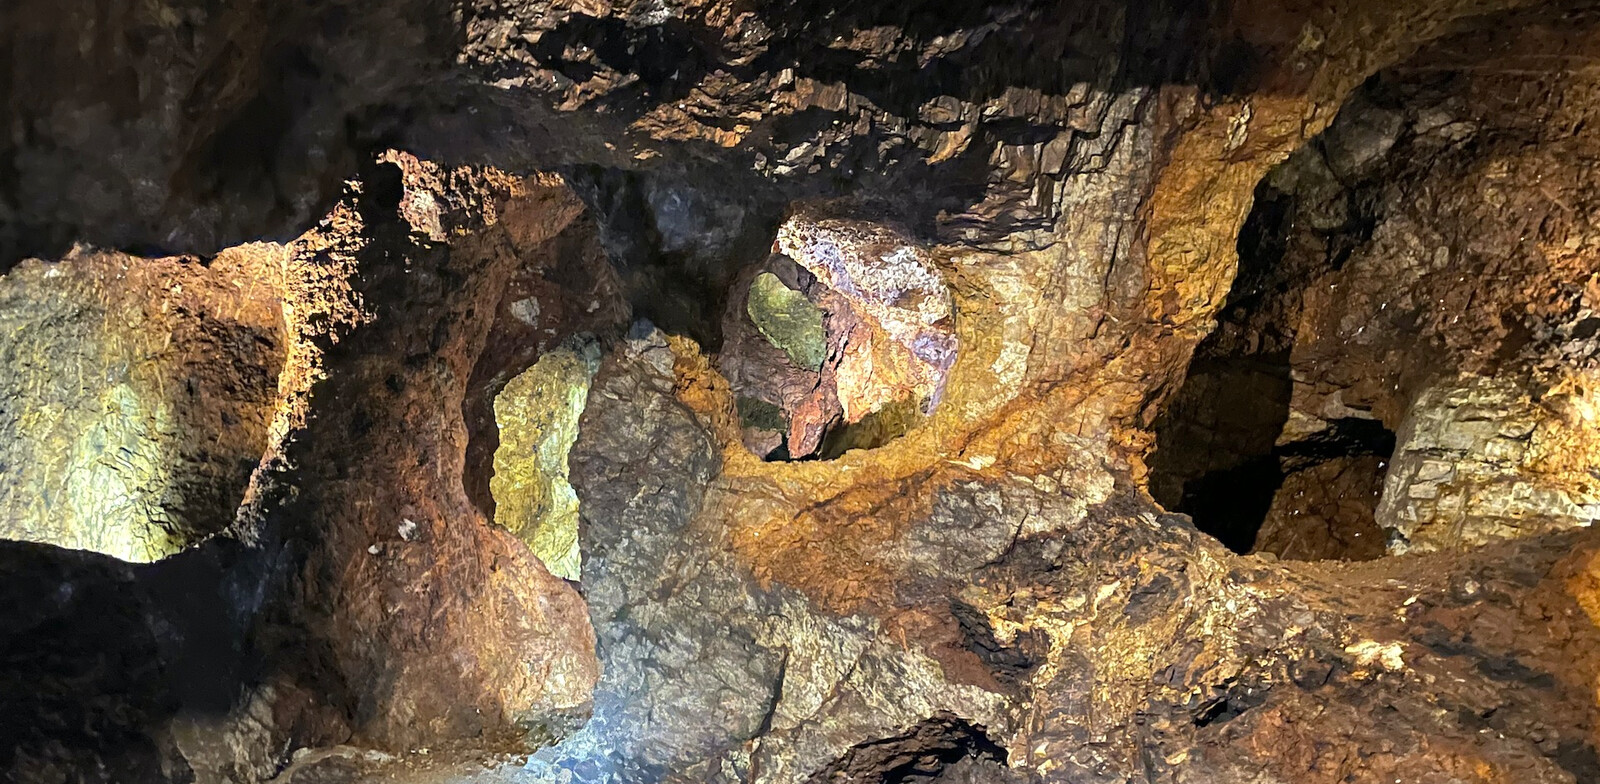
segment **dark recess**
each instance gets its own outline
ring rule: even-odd
[[[949,712],[939,712],[900,735],[857,745],[838,760],[809,779],[810,784],[830,784],[836,782],[851,782],[855,784],[906,784],[929,781],[964,758],[1004,764],[1008,759],[1007,751],[987,735],[986,728],[971,723]]]

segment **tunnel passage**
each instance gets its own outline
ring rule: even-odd
[[[735,391],[744,444],[766,460],[831,459],[852,449],[877,447],[905,433],[929,416],[940,402],[957,351],[952,298],[926,250],[888,227],[866,221],[820,217],[801,210],[780,226],[774,254],[737,278],[723,324],[724,342],[717,363]]]
[[[282,261],[281,248],[262,245],[230,249],[208,264],[192,258],[141,259],[120,254],[83,251],[56,262],[27,261],[0,280],[0,430],[0,537],[94,551],[135,563],[159,560],[214,534],[230,524],[266,447],[286,346],[277,282]]]
[[[1240,265],[1213,332],[1195,348],[1184,382],[1155,424],[1156,446],[1150,461],[1149,492],[1164,507],[1191,515],[1197,526],[1236,552],[1266,551],[1297,559],[1370,559],[1384,554],[1385,535],[1374,519],[1395,437],[1367,400],[1344,401],[1352,386],[1347,378],[1318,366],[1326,357],[1306,349],[1323,338],[1314,329],[1319,308],[1338,308],[1340,274],[1351,254],[1369,240],[1381,216],[1365,183],[1374,178],[1401,132],[1401,117],[1388,106],[1398,98],[1374,90],[1354,96],[1330,129],[1271,171],[1256,189],[1254,208],[1242,227],[1237,246]]]
[[[1591,320],[1597,305],[1593,261],[1594,174],[1569,162],[1591,154],[1583,116],[1554,92],[1526,90],[1522,60],[1485,64],[1443,45],[1412,62],[1375,75],[1352,95],[1330,127],[1266,175],[1238,240],[1239,268],[1214,330],[1195,350],[1186,380],[1158,419],[1150,479],[1151,494],[1240,552],[1253,549],[1295,558],[1354,558],[1473,545],[1539,531],[1590,524],[1600,516],[1600,485],[1575,466],[1594,464],[1589,424],[1597,343]],[[1572,90],[1589,89],[1575,73]]]
[[[1384,535],[1375,522],[1375,513],[1395,435],[1368,411],[1338,405],[1311,416],[1293,409],[1297,370],[1292,361],[1307,287],[1338,267],[1332,258],[1289,253],[1290,233],[1296,219],[1294,199],[1268,180],[1258,187],[1255,210],[1246,222],[1239,241],[1240,268],[1213,333],[1197,347],[1184,383],[1156,424],[1157,444],[1151,460],[1150,492],[1164,507],[1191,515],[1196,525],[1236,552],[1269,551],[1284,557],[1369,559],[1384,553]]]

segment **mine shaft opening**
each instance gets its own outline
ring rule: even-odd
[[[1337,378],[1343,356],[1328,357],[1326,347],[1302,336],[1324,312],[1338,309],[1338,273],[1352,252],[1370,238],[1377,217],[1359,179],[1378,168],[1368,160],[1366,170],[1348,160],[1353,140],[1371,136],[1377,124],[1379,141],[1366,143],[1387,152],[1397,131],[1384,127],[1390,115],[1357,97],[1331,129],[1270,172],[1257,187],[1254,206],[1238,237],[1239,268],[1212,332],[1196,348],[1182,384],[1155,423],[1156,446],[1150,460],[1149,492],[1166,508],[1190,515],[1197,527],[1238,553],[1267,552],[1295,560],[1365,560],[1385,555],[1387,535],[1376,519],[1396,435],[1370,406],[1359,400],[1344,401],[1352,385]]]
[[[888,226],[859,220],[824,218],[797,213],[780,227],[771,255],[736,278],[722,326],[723,344],[717,363],[734,391],[743,444],[766,461],[829,460],[855,449],[874,449],[901,437],[930,417],[941,401],[957,352],[953,300],[929,252]]]

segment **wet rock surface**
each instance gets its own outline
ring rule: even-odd
[[[6,61],[0,219],[7,395],[2,493],[18,521],[80,536],[0,540],[0,770],[16,781],[325,782],[1582,782],[1600,780],[1600,542],[1588,527],[1595,497],[1593,209],[1594,11],[1571,3],[1363,2],[888,4],[397,2],[379,7],[81,1],[59,11],[28,1],[0,10]],[[15,435],[55,403],[71,408],[59,429],[205,489],[175,502],[139,486],[137,523],[189,545],[136,559],[79,550],[107,514],[60,515],[37,504],[73,455]],[[524,434],[495,414],[526,372],[582,344],[586,397],[561,396],[563,424]],[[556,497],[578,529],[559,578],[501,515],[522,516]],[[544,494],[506,495],[515,462]],[[127,421],[155,423],[152,436],[109,438]]]

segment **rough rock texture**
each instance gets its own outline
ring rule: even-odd
[[[578,420],[585,408],[592,376],[599,358],[597,347],[587,342],[574,349],[564,348],[551,351],[505,386],[495,398],[495,418],[500,437],[490,487],[495,500],[495,523],[519,536],[554,575],[576,581],[582,564],[578,540],[578,500],[568,480],[568,454],[577,434]]]
[[[752,323],[773,346],[784,351],[792,362],[805,370],[820,371],[825,361],[828,346],[823,327],[823,313],[800,292],[793,289],[772,273],[759,273],[751,285],[745,310]]]
[[[775,246],[802,266],[863,322],[859,335],[854,330],[841,349],[833,376],[845,421],[852,423],[907,398],[926,411],[937,405],[943,393],[949,369],[955,362],[958,347],[953,328],[954,315],[949,292],[924,250],[885,227],[859,221],[817,218],[803,213],[790,218],[779,229]]]
[[[311,632],[326,640],[331,663],[346,681],[356,732],[389,749],[425,746],[430,737],[467,737],[521,723],[538,732],[584,708],[596,672],[588,626],[578,595],[547,571],[518,539],[488,524],[467,499],[462,481],[466,434],[461,415],[468,378],[494,312],[481,304],[494,301],[521,247],[554,237],[580,210],[568,189],[548,179],[525,182],[502,174],[446,171],[397,154],[296,248],[306,266],[319,270],[345,269],[354,297],[374,297],[365,327],[325,349],[325,364],[350,357],[350,372],[332,375],[315,393],[326,405],[285,452],[286,461],[302,470],[339,463],[336,453],[367,456],[300,488],[283,508],[289,542],[301,541],[306,521],[318,521],[301,573]]]
[[[1523,535],[1533,532],[1589,525],[1600,516],[1600,496],[1589,466],[1595,465],[1589,442],[1594,431],[1587,415],[1593,407],[1580,387],[1567,394],[1547,389],[1537,404],[1525,390],[1503,380],[1468,377],[1423,390],[1402,426],[1391,479],[1387,480],[1378,514],[1380,522],[1401,536],[1399,549],[1436,549]]]
[[[1375,75],[1347,101],[1329,128],[1266,176],[1240,237],[1241,266],[1214,332],[1197,349],[1185,384],[1159,423],[1152,490],[1164,502],[1225,528],[1206,497],[1230,481],[1270,505],[1304,513],[1308,535],[1328,520],[1271,488],[1273,460],[1286,475],[1290,452],[1323,451],[1329,458],[1388,457],[1388,442],[1401,431],[1403,470],[1390,479],[1381,504],[1351,506],[1334,528],[1369,529],[1374,511],[1397,551],[1477,543],[1506,535],[1515,527],[1587,525],[1593,486],[1582,465],[1593,465],[1592,452],[1568,432],[1582,429],[1584,380],[1592,364],[1592,264],[1582,260],[1594,238],[1585,205],[1595,192],[1584,167],[1572,165],[1591,154],[1581,131],[1590,79],[1581,72],[1558,69],[1537,87],[1530,86],[1524,66],[1547,51],[1585,59],[1590,16],[1550,10],[1517,27],[1456,34]],[[1524,453],[1536,428],[1563,453],[1555,461]],[[1460,492],[1433,492],[1455,463],[1462,463]],[[1369,557],[1371,552],[1329,550],[1323,557]],[[1381,469],[1373,478],[1348,478],[1358,486],[1384,480]],[[1251,547],[1247,530],[1236,545]]]
[[[1593,490],[1593,209],[1594,10],[1491,0],[920,3],[392,2],[380,8],[79,0],[63,10],[28,1],[0,10],[12,131],[0,148],[5,254],[59,256],[74,239],[135,252],[96,257],[170,276],[186,267],[149,248],[209,252],[237,239],[280,232],[282,353],[263,452],[220,536],[148,565],[26,542],[0,542],[0,769],[18,781],[437,782],[1577,782],[1600,780],[1600,538],[1584,524]],[[943,379],[907,374],[939,407],[907,418],[898,436],[772,463],[752,443],[752,390],[775,409],[820,387],[748,319],[747,288],[765,271],[820,305],[834,360],[858,333],[809,287],[844,268],[808,257],[816,229],[913,250],[916,285],[868,287],[873,321]],[[557,578],[495,518],[496,395],[577,333],[593,334],[602,354],[568,459],[582,564],[577,587]],[[25,304],[52,301],[29,261],[4,278]],[[95,306],[120,290],[85,276]],[[847,418],[844,393],[814,421]],[[819,202],[832,214],[781,228]]]
[[[462,416],[470,373],[496,310],[478,304],[497,301],[510,273],[582,210],[558,179],[525,180],[493,172],[449,172],[394,154],[371,171],[318,227],[273,255],[281,265],[287,355],[266,450],[230,533],[148,567],[135,568],[71,553],[11,545],[6,590],[21,599],[7,610],[9,672],[5,769],[20,779],[259,781],[274,777],[295,749],[354,740],[396,751],[467,737],[486,750],[558,733],[585,716],[597,670],[588,618],[575,591],[547,572],[521,541],[488,523],[467,499],[462,481],[467,435]]]
[[[847,449],[875,447],[903,433],[939,404],[958,346],[950,293],[923,248],[886,226],[867,221],[820,217],[816,207],[806,204],[779,227],[772,257],[736,282],[729,314],[723,318],[723,349],[719,355],[719,370],[728,376],[739,396],[747,447],[760,456],[835,458]]]
[[[572,458],[573,478],[582,500],[585,594],[596,622],[604,674],[595,694],[595,716],[580,734],[534,757],[533,771],[569,770],[574,780],[599,782],[653,780],[698,781],[800,780],[859,743],[944,710],[987,725],[1002,722],[999,697],[975,685],[948,682],[931,656],[896,644],[878,617],[819,613],[794,589],[760,587],[730,549],[731,528],[713,498],[707,499],[706,483],[719,472],[719,447],[685,406],[673,397],[675,356],[659,332],[633,337],[601,368]],[[981,562],[965,549],[976,537],[959,535],[915,555],[938,561],[953,557],[974,567]],[[996,554],[1009,532],[990,536],[984,551]]]
[[[206,266],[196,259],[142,259],[87,252],[53,263],[30,262],[0,280],[0,363],[0,467],[0,537],[100,552],[127,561],[153,562],[228,526],[266,444],[285,344],[277,296],[283,260],[280,250],[261,246],[232,250]]]

